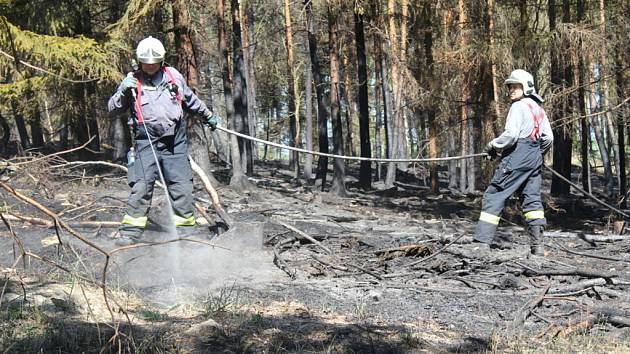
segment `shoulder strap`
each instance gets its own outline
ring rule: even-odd
[[[142,76],[141,74],[137,76],[137,83],[135,99],[134,106],[136,117],[138,124],[143,124],[144,120],[142,112]]]
[[[525,101],[531,112],[533,117],[534,123],[534,127],[532,131],[528,137],[533,140],[537,140],[540,138],[541,134],[540,130],[541,124],[545,117],[545,112],[542,107],[538,106],[539,109],[537,111],[535,106],[529,102]]]
[[[175,87],[178,87],[177,93],[176,94],[176,98],[181,107],[183,99],[183,98],[179,90],[179,88],[171,71],[168,67],[164,66],[163,69],[164,72],[168,75],[170,84],[175,85]]]

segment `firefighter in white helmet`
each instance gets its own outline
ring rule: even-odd
[[[483,196],[482,209],[473,241],[494,246],[493,240],[505,202],[514,192],[519,192],[523,203],[522,207],[527,224],[530,239],[531,253],[537,255],[544,255],[543,232],[546,221],[540,193],[541,187],[541,172],[543,161],[543,154],[549,150],[553,142],[553,135],[548,117],[541,105],[544,101],[536,92],[532,75],[523,69],[513,71],[504,83],[508,86],[512,103],[506,122],[505,131],[498,137],[489,142],[484,149],[487,158],[491,160],[501,152],[501,160],[489,185]]]
[[[116,244],[125,245],[137,242],[148,222],[148,215],[156,179],[159,178],[157,164],[159,163],[168,188],[176,226],[195,226],[195,219],[193,213],[193,199],[192,170],[188,160],[186,126],[184,111],[198,115],[212,129],[216,128],[218,118],[195,94],[187,84],[183,76],[174,68],[163,65],[166,51],[162,43],[157,39],[150,36],[138,42],[136,53],[140,68],[126,77],[108,102],[109,115],[116,115],[131,111],[129,123],[133,128],[135,144],[135,159],[128,162],[128,182],[131,189],[125,214],[119,229],[120,237]],[[149,139],[151,139],[158,159],[153,156]]]

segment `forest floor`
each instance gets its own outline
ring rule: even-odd
[[[447,191],[434,197],[412,176],[402,176],[396,188],[364,191],[355,188],[356,179],[348,177],[348,197],[340,198],[291,177],[291,173],[273,165],[257,168],[252,191],[237,193],[226,186],[216,186],[224,208],[235,221],[231,230],[219,235],[205,225],[179,231],[168,227],[168,207],[162,189],[156,188],[149,228],[141,240],[160,244],[115,250],[115,227],[87,227],[79,222],[120,221],[128,191],[123,173],[113,168],[55,167],[43,162],[2,174],[3,191],[3,227],[0,233],[0,353],[76,353],[80,352],[191,353],[466,353],[477,352],[558,353],[630,353],[630,236],[613,234],[610,213],[578,194],[563,200],[546,197],[548,223],[545,257],[531,256],[516,199],[510,201],[497,235],[507,248],[485,251],[471,241],[480,207],[480,196],[455,196]],[[214,218],[209,198],[200,184],[195,191],[196,201]],[[58,229],[41,210],[45,207],[59,217]],[[42,204],[38,210],[28,199],[17,200],[14,191]],[[216,171],[216,177],[225,183],[224,171]],[[63,226],[68,225],[83,241]]]

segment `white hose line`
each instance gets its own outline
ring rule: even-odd
[[[448,161],[472,158],[477,157],[486,156],[486,153],[481,153],[449,157],[430,158],[418,159],[395,159],[373,158],[338,155],[331,154],[312,151],[280,144],[260,139],[243,134],[223,127],[218,126],[215,128],[226,133],[235,135],[248,140],[284,149],[320,156],[350,160],[397,163],[402,162],[431,162]]]

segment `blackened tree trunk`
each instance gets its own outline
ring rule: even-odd
[[[317,116],[318,114],[318,135],[319,151],[322,153],[329,153],[327,128],[328,122],[328,112],[326,106],[324,90],[321,77],[319,60],[317,54],[317,39],[314,24],[314,20],[312,6],[312,1],[308,0],[304,0],[306,11],[307,26],[309,49],[309,55],[310,57],[318,105]],[[328,166],[328,158],[320,156],[318,160],[318,170],[316,175],[316,179],[321,179],[322,187],[324,191]]]
[[[249,135],[249,128],[248,119],[246,71],[244,66],[243,57],[243,51],[240,20],[240,9],[239,0],[232,0],[231,4],[233,39],[232,43],[233,53],[233,84],[234,116],[235,128],[240,134]],[[240,152],[241,154],[241,162],[248,175],[253,175],[253,166],[252,141],[241,138],[238,138]]]
[[[554,137],[553,160],[553,168],[567,179],[571,180],[571,153],[572,133],[570,125],[558,120],[558,125],[553,129]],[[551,69],[551,81],[554,86],[562,86],[565,78],[560,60],[561,55],[556,47],[552,46],[550,53]],[[555,196],[568,196],[570,192],[570,185],[554,175],[552,178],[551,190],[551,194]],[[552,35],[556,35],[556,7],[555,0],[549,0],[548,7],[549,28]],[[560,112],[567,113],[567,99],[562,104],[564,108]],[[569,6],[565,0],[563,5]],[[565,13],[565,22],[567,22],[566,17],[567,10]]]
[[[176,41],[175,40],[178,61],[177,62],[177,68],[186,79],[188,85],[195,93],[199,84],[199,76],[197,60],[195,53],[192,36],[190,29],[191,22],[188,7],[183,0],[172,0],[173,19]],[[200,167],[209,178],[213,185],[218,184],[212,173],[208,151],[208,140],[199,117],[191,117],[189,116],[187,120],[187,134],[189,150],[188,151],[192,158]]]
[[[14,118],[20,139],[20,142],[23,149],[31,149],[31,144],[24,118],[22,111],[19,105],[16,101],[12,99],[11,101],[11,105]]]
[[[620,204],[620,208],[626,208],[627,203],[625,197],[627,193],[625,150],[625,137],[626,115],[622,114],[618,117],[617,138],[619,149],[619,166],[620,176],[619,195],[621,200]],[[620,57],[622,50],[617,50],[616,64],[617,68],[616,73],[616,80],[618,96],[619,98],[623,97],[625,91],[627,86],[627,81],[624,80],[622,66],[623,68],[622,60]]]
[[[224,0],[217,0],[217,18],[219,55],[219,59],[221,68],[224,96],[226,107],[226,111],[228,128],[235,126],[234,115],[234,102],[232,92],[232,85],[228,61],[228,54],[226,38],[225,13],[225,5]],[[241,191],[249,188],[249,184],[247,178],[244,174],[241,162],[241,157],[238,142],[235,135],[230,135],[228,139],[230,143],[230,153],[232,165],[232,174],[230,182],[230,186],[236,190]]]
[[[0,153],[2,153],[4,149],[8,146],[10,139],[11,134],[10,127],[6,119],[0,114],[0,127],[2,130],[2,136],[0,140],[1,145],[0,148]]]
[[[586,79],[586,69],[583,56],[579,54],[578,59],[577,71],[574,74],[575,84],[578,89],[578,95],[577,99],[578,107],[578,114],[581,116],[580,121],[580,137],[582,180],[583,189],[591,194],[590,164],[589,163],[590,130],[587,117],[586,108],[586,90],[585,88],[588,83]],[[580,23],[584,20],[584,4],[585,0],[577,0],[577,22]],[[585,49],[581,40],[578,43],[580,49],[579,52]]]
[[[369,128],[369,113],[368,90],[368,83],[367,66],[366,51],[364,29],[364,15],[355,10],[354,16],[355,30],[355,40],[357,56],[357,69],[359,86],[358,91],[359,115],[359,128],[361,157],[367,158],[371,158],[371,150]],[[365,189],[371,189],[371,174],[372,176],[371,163],[368,161],[361,161],[360,165],[359,186]]]
[[[305,93],[305,137],[306,149],[313,152],[313,83],[312,85],[313,77],[313,72],[310,68],[312,67],[310,56],[307,55],[306,59],[307,63],[307,68],[305,71],[305,85],[304,89]],[[304,176],[307,181],[312,180],[313,155],[307,153],[304,158]],[[305,43],[306,43],[306,49],[308,53],[308,37]]]
[[[41,148],[44,146],[44,142],[43,131],[41,127],[41,114],[37,106],[35,106],[32,112],[32,115],[30,123],[31,127],[32,147],[35,148]]]
[[[343,142],[343,130],[340,111],[340,93],[339,89],[340,83],[339,62],[337,48],[338,42],[337,29],[338,27],[336,10],[330,0],[328,3],[329,37],[329,55],[330,61],[331,83],[330,93],[331,97],[331,114],[333,130],[333,153],[337,155],[344,155]],[[331,191],[338,196],[342,197],[346,196],[345,179],[345,161],[337,157],[334,161],[333,179]]]

